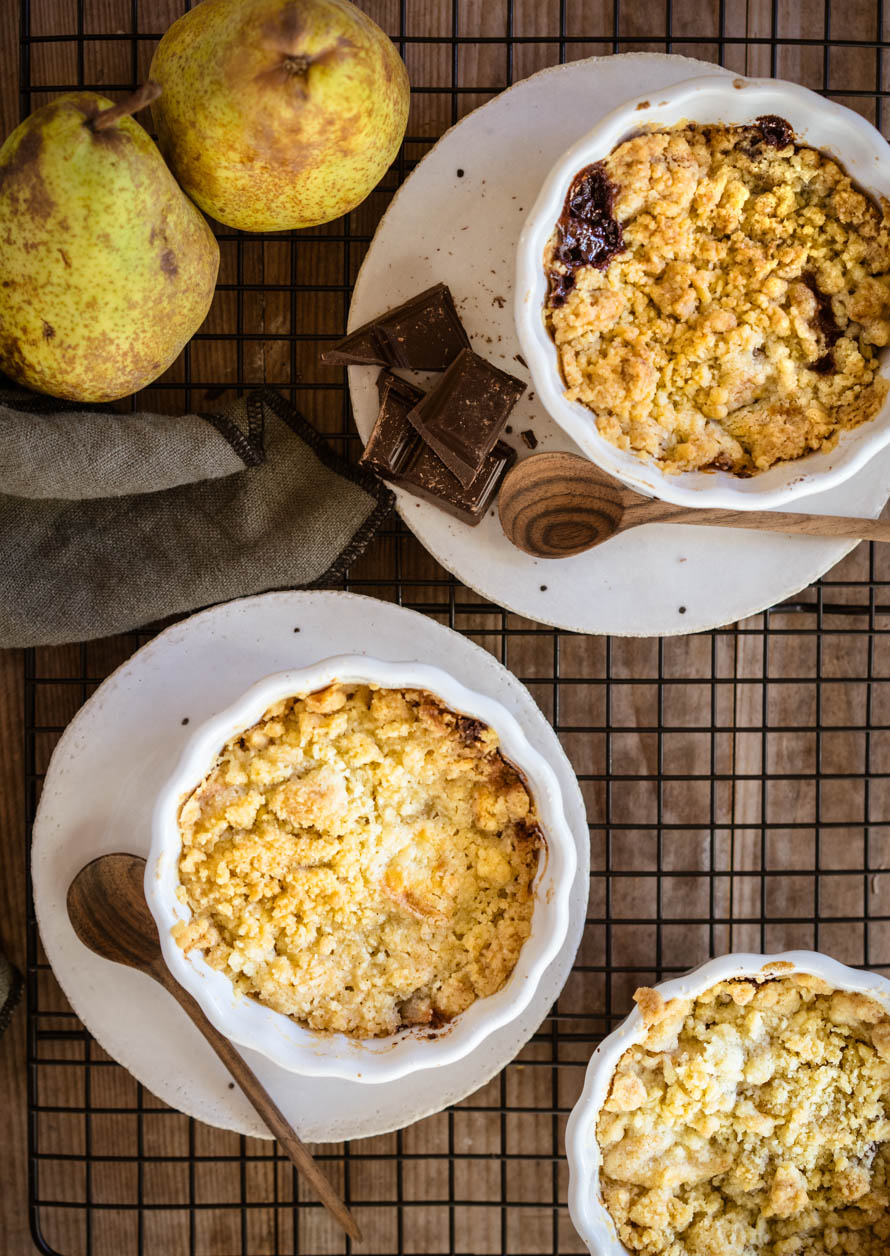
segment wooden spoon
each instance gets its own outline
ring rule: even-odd
[[[556,452],[533,455],[518,463],[507,475],[500,490],[498,510],[504,534],[516,547],[538,558],[562,558],[589,550],[618,533],[643,524],[657,522],[722,526],[860,540],[890,541],[890,523],[867,519],[767,511],[739,511],[678,506],[645,497],[622,485],[585,458],[570,453]]]
[[[101,856],[84,867],[69,886],[67,898],[68,915],[80,942],[103,958],[130,966],[155,979],[174,997],[198,1027],[284,1149],[291,1161],[310,1183],[323,1204],[352,1239],[361,1242],[360,1228],[315,1160],[232,1043],[209,1022],[196,1000],[175,980],[164,962],[156,926],[145,899],[143,887],[145,860],[123,853]]]

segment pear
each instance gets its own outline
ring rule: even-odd
[[[406,129],[410,94],[406,69],[391,41],[372,20],[347,0],[205,0],[174,23],[158,45],[150,71],[164,91],[152,111],[160,148],[182,187],[206,213],[224,224],[249,231],[273,231],[311,226],[342,216],[366,198],[394,160]]]
[[[121,106],[96,93],[81,91],[62,96],[34,112],[8,138],[0,150],[0,366],[15,381],[60,398],[98,403],[128,395],[150,383],[169,366],[208,314],[219,264],[219,247],[206,221],[181,191],[147,132],[128,115],[157,95],[156,85],[147,85]]]

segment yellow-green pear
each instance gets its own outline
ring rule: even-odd
[[[394,160],[408,124],[409,88],[406,70],[392,42],[368,16],[346,0],[205,0],[174,23],[157,46],[150,73],[164,89],[152,111],[162,152],[183,188],[205,212],[224,224],[250,231],[272,231],[311,226],[342,216],[366,198]]]
[[[204,320],[212,299],[219,262],[218,245],[206,221],[177,185],[150,136],[128,114],[148,103],[158,89],[150,83],[121,106],[96,93],[81,91],[61,96],[27,118],[0,147],[0,367],[17,382],[60,398],[96,403],[126,396],[149,384],[168,367]]]

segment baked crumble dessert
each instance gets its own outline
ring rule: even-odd
[[[785,977],[723,981],[694,999],[663,1000],[656,990],[642,989],[635,994],[647,1032],[643,1041],[622,1054],[597,1123],[602,1198],[628,1251],[649,1256],[821,1256],[826,1253],[884,1256],[890,1251],[890,1016],[874,999],[835,989],[816,976],[795,974]]]
[[[499,989],[509,977],[531,928],[533,885],[542,839],[532,798],[515,768],[502,757],[493,728],[456,713],[428,692],[336,683],[315,693],[278,702],[254,726],[227,742],[212,769],[181,807],[180,898],[191,910],[191,921],[176,926],[176,940],[185,949],[200,948],[209,964],[228,975],[238,990],[318,1031],[340,1031],[360,1038],[387,1035],[409,1025],[438,1026]]]
[[[890,205],[878,206],[857,188],[839,164],[818,150],[795,143],[789,125],[779,117],[763,117],[751,126],[682,124],[636,135],[575,176],[544,258],[551,285],[544,318],[557,346],[567,397],[591,408],[602,437],[669,472],[715,469],[748,476],[830,445],[840,433],[873,417],[883,404],[889,384],[878,376],[878,350],[890,344]]]

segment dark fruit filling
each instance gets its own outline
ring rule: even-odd
[[[794,133],[789,123],[784,119],[775,115],[764,115],[756,118],[756,126],[760,132],[764,143],[778,149],[784,148],[793,143]]]
[[[832,349],[843,333],[835,320],[830,297],[818,289],[815,277],[811,272],[805,272],[801,277],[802,282],[810,289],[816,299],[816,310],[813,320],[814,327],[824,337],[826,352],[814,362],[809,364],[809,369],[820,374],[826,374],[834,369]]]
[[[604,270],[616,254],[624,250],[622,229],[612,213],[616,189],[606,173],[603,161],[579,170],[570,186],[557,227],[559,242],[554,251],[554,258],[565,267],[565,271],[551,270],[549,302],[551,306],[561,306],[575,284],[577,271],[586,266]]]

